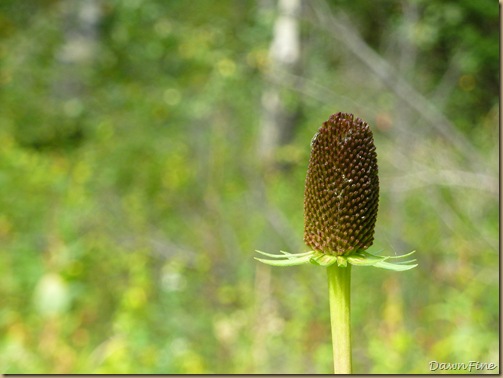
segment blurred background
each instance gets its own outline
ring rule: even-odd
[[[392,255],[417,250],[418,268],[403,274],[365,267],[353,268],[352,299],[354,373],[430,373],[429,362],[499,362],[499,126],[499,23],[497,2],[488,0],[273,1],[57,0],[1,0],[0,11],[0,370],[10,373],[332,373],[326,272],[318,267],[271,268],[254,261],[254,250],[303,252],[303,192],[311,138],[332,112],[351,112],[371,124],[377,148],[381,183],[380,206],[374,246]]]

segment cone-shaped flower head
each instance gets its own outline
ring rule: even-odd
[[[311,142],[311,153],[305,185],[304,206],[304,240],[308,246],[317,251],[332,255],[344,255],[356,250],[365,250],[373,244],[374,230],[378,209],[379,188],[377,158],[373,136],[368,124],[359,118],[354,119],[353,114],[338,113],[331,116],[322,126]]]

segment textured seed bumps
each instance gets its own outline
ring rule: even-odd
[[[379,188],[377,157],[372,133],[367,123],[347,113],[338,113],[331,116],[322,126],[311,142],[311,154],[305,183],[304,206],[304,242],[314,250],[333,255],[344,255],[358,249],[366,250],[373,242],[375,224],[378,210]]]

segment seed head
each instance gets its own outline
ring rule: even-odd
[[[305,183],[304,206],[304,240],[307,245],[317,251],[332,255],[343,255],[358,249],[364,250],[372,245],[378,208],[379,187],[377,157],[372,133],[367,123],[351,114],[338,113],[331,116],[322,126],[311,142],[311,154]]]

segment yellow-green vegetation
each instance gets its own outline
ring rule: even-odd
[[[285,112],[296,111],[289,139],[275,146],[275,164],[258,159],[258,141],[263,122],[263,93],[271,85],[269,52],[277,14],[275,1],[75,1],[1,0],[0,11],[0,373],[331,373],[332,352],[325,274],[311,264],[275,270],[252,259],[255,249],[303,252],[303,194],[311,137],[328,115],[340,110],[356,114],[372,125],[379,158],[380,198],[374,245],[392,255],[417,249],[421,264],[404,275],[367,267],[352,268],[352,287],[358,287],[351,300],[354,373],[430,373],[430,363],[498,362],[499,306],[498,275],[498,4],[493,1],[306,1],[299,19],[303,70],[285,78],[276,75]],[[357,37],[340,39],[344,31],[330,29],[334,25]]]

